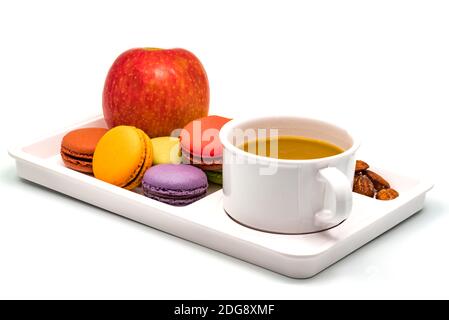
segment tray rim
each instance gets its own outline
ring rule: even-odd
[[[8,150],[9,155],[17,161],[26,162],[27,165],[37,166],[53,172],[62,178],[66,178],[75,179],[77,182],[89,184],[92,188],[98,188],[105,192],[109,192],[118,197],[124,197],[128,200],[135,201],[142,205],[167,214],[171,214],[177,219],[181,219],[183,223],[195,224],[197,228],[208,228],[210,231],[217,232],[223,237],[231,237],[235,240],[246,242],[248,246],[256,246],[261,250],[269,250],[271,253],[284,259],[308,259],[312,261],[327,253],[337,246],[341,242],[336,242],[328,246],[323,245],[313,253],[309,253],[300,255],[291,253],[287,251],[280,251],[268,246],[263,243],[258,243],[244,237],[238,237],[214,226],[199,223],[194,220],[183,217],[182,212],[196,207],[177,207],[146,198],[139,194],[122,189],[99,180],[94,179],[90,176],[79,173],[75,171],[69,170],[62,166],[55,166],[53,162],[45,158],[37,156],[25,151],[24,148],[55,137],[63,134],[70,130],[87,125],[93,122],[103,120],[103,116],[97,116],[78,123],[41,138],[36,138],[31,142],[25,144],[15,145]],[[412,179],[417,182],[416,186],[407,192],[407,196],[400,197],[392,201],[384,202],[377,202],[377,204],[385,208],[385,215],[397,210],[411,202],[426,194],[434,185],[427,180],[409,176],[394,172],[396,176]],[[244,260],[242,257],[191,239],[175,233],[171,233],[174,235],[238,258]],[[298,237],[298,235],[283,235],[273,234],[277,237]],[[370,226],[381,219],[377,219],[373,222],[363,227],[363,231]],[[169,231],[147,224],[151,227],[170,233]],[[98,206],[90,201],[81,200],[94,206]],[[215,193],[213,193],[200,201],[205,201]],[[125,215],[117,212],[111,211],[116,214],[129,218]],[[354,234],[350,234],[341,241],[346,240]],[[364,197],[357,194],[353,194],[354,197]],[[252,230],[256,232],[265,234],[265,232]],[[377,235],[382,235],[388,228]],[[415,213],[407,214],[407,218]],[[287,275],[285,272],[274,271]],[[388,172],[388,170],[381,170],[381,172]],[[57,192],[64,193],[64,192],[55,189]],[[397,224],[406,219],[401,219]],[[350,250],[348,255],[355,250]],[[103,207],[99,206],[101,208],[110,211]]]

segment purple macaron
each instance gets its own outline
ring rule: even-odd
[[[206,195],[208,184],[206,175],[202,170],[191,165],[179,164],[161,164],[150,167],[145,174],[142,183],[144,195],[150,198],[172,205],[181,206],[190,204],[202,198]]]

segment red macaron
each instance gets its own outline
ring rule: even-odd
[[[204,170],[213,171],[221,171],[222,167],[222,159],[223,147],[219,139],[219,132],[223,125],[231,120],[231,119],[219,116],[213,115],[195,120],[187,124],[180,133],[182,156],[183,154],[183,162],[193,164]]]

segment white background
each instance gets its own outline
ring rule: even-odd
[[[449,272],[448,130],[449,82],[449,3],[445,1],[197,1],[4,1],[0,2],[0,190],[0,298],[292,298],[448,298]],[[142,46],[167,48],[181,47],[191,50],[201,59],[208,73],[211,90],[211,113],[234,117],[276,112],[317,117],[342,123],[357,133],[364,143],[359,156],[374,165],[412,175],[430,177],[437,186],[429,193],[425,210],[315,277],[307,280],[290,279],[168,235],[18,179],[13,162],[5,151],[13,143],[45,135],[101,113],[101,94],[106,72],[116,56],[126,49]]]

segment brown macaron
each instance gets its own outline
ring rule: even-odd
[[[64,136],[61,145],[61,157],[66,167],[84,173],[92,173],[92,162],[95,149],[98,142],[108,130],[104,128],[82,128],[70,132]]]

